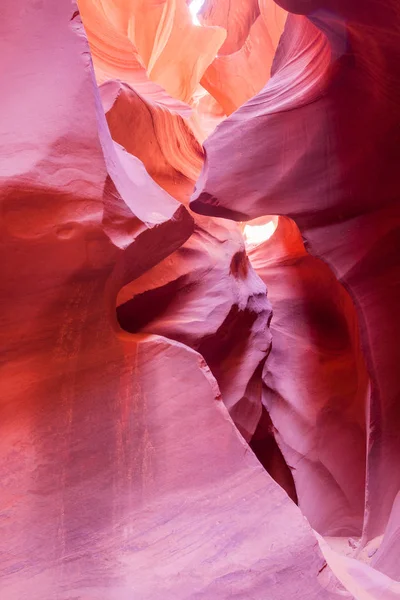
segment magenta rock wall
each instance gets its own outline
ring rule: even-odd
[[[232,600],[400,600],[400,203],[400,6],[397,0],[210,0],[201,3],[178,0],[68,0],[5,0],[0,29],[1,104],[0,117],[0,351],[0,600]]]

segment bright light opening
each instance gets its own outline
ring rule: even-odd
[[[262,225],[252,225],[246,224],[244,227],[243,233],[246,245],[251,246],[255,246],[260,244],[264,242],[270,238],[274,233],[276,229],[277,225],[277,221],[272,220]]]
[[[197,26],[201,26],[201,24],[197,16],[204,3],[205,0],[193,0],[189,5],[189,10],[191,14],[193,24]]]

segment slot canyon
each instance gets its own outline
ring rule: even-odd
[[[3,0],[0,30],[1,99],[0,104],[0,304],[0,599],[7,600],[400,600],[400,169],[400,0],[77,0]]]

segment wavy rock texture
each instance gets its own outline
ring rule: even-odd
[[[101,81],[117,77],[134,86],[138,71],[142,70],[142,77],[147,77],[164,88],[169,95],[184,102],[189,102],[201,77],[223,43],[226,36],[225,30],[217,27],[197,27],[192,24],[189,11],[184,0],[166,0],[155,3],[142,0],[115,2],[108,0],[81,0],[79,5],[93,56],[97,79]]]
[[[271,324],[272,350],[263,370],[263,400],[274,426],[276,439],[293,475],[300,508],[315,530],[330,536],[357,536],[361,534],[364,512],[365,476],[366,421],[365,408],[368,390],[368,377],[360,348],[358,325],[354,307],[348,294],[339,283],[325,263],[307,253],[299,231],[294,222],[285,217],[280,217],[274,235],[261,244],[248,246],[248,255],[251,263],[268,288],[274,313]]]
[[[68,1],[31,3],[15,0],[3,11],[2,64],[8,83],[3,100],[0,129],[7,142],[1,163],[2,215],[2,313],[2,381],[4,385],[1,406],[1,499],[2,595],[6,600],[92,598],[195,598],[263,597],[267,589],[277,598],[333,598],[320,584],[317,576],[323,562],[311,530],[298,509],[259,464],[229,418],[217,385],[201,355],[181,344],[155,335],[130,335],[119,328],[115,315],[116,292],[182,245],[193,230],[192,220],[185,208],[155,184],[139,160],[111,141],[93,76],[88,48],[78,14]],[[31,91],[27,105],[25,86],[29,81]]]
[[[398,33],[400,14],[398,2],[303,1],[279,2],[283,8],[307,16],[290,16],[274,62],[273,76],[261,92],[222,124],[205,144],[207,160],[191,205],[194,210],[206,214],[245,220],[268,214],[283,214],[295,219],[312,255],[323,260],[348,291],[357,311],[361,335],[361,342],[370,380],[370,393],[367,405],[368,429],[366,509],[364,524],[364,541],[383,534],[400,483],[397,465],[400,452],[399,357],[399,321],[395,316],[400,297],[399,256],[399,139],[400,49]],[[228,170],[230,177],[220,176]],[[394,531],[392,523],[387,536]]]
[[[244,44],[249,34],[251,28],[260,13],[260,8],[257,0],[249,0],[247,3],[240,0],[228,0],[217,2],[214,0],[206,0],[198,13],[200,22],[205,25],[215,25],[223,27],[227,33],[226,39],[218,51],[219,55],[229,55],[239,50]]]
[[[100,94],[110,132],[115,142],[119,143],[131,154],[139,158],[145,165],[147,171],[159,185],[174,196],[187,203],[192,192],[203,163],[203,151],[187,121],[178,113],[156,103],[151,102],[136,92],[128,85],[118,81],[109,80],[100,87]]]
[[[0,62],[4,79],[0,117],[1,289],[0,513],[1,597],[7,600],[117,600],[222,599],[325,600],[343,597],[370,600],[400,599],[399,542],[399,322],[396,309],[400,299],[399,222],[400,10],[395,0],[280,0],[206,0],[193,24],[186,0],[79,0],[79,10],[67,0],[14,0],[3,7]]]
[[[223,108],[198,83],[226,37],[225,29],[215,27],[195,27],[190,21],[189,10],[183,0],[167,0],[157,3],[141,0],[133,2],[117,2],[93,0],[80,0],[79,6],[89,43],[97,82],[101,84],[113,80],[120,80],[135,90],[142,98],[153,106],[157,105],[187,119],[200,143],[213,131],[224,115]]]
[[[341,595],[346,595],[357,600],[374,600],[378,599],[385,600],[398,600],[400,597],[400,583],[379,572],[364,562],[355,559],[343,552],[339,552],[333,548],[320,536],[316,534],[318,540],[322,551],[333,572],[342,584],[347,593],[343,590]]]
[[[160,334],[184,343],[202,354],[217,380],[222,392],[224,401],[236,425],[247,440],[251,439],[261,415],[261,371],[271,345],[268,325],[271,315],[271,309],[266,297],[265,287],[255,274],[247,259],[242,235],[238,225],[196,216],[195,231],[190,240],[178,251],[142,277],[125,287],[117,302],[119,321],[124,330],[134,333],[143,331]],[[202,165],[202,150],[184,118],[159,106],[148,103],[129,87],[118,82],[110,81],[99,87],[112,138],[142,160],[148,172],[157,183],[181,201],[187,203]]]
[[[235,111],[245,102],[260,91],[269,79],[271,67],[277,45],[286,20],[286,12],[282,11],[272,0],[265,0],[260,6],[262,12],[257,17],[250,26],[245,28],[247,35],[241,46],[234,51],[220,53],[223,55],[217,56],[205,72],[201,82],[204,87],[215,97],[228,115]],[[230,18],[227,27],[236,25],[235,19],[239,18],[238,11],[230,12],[229,0],[225,2],[213,2],[212,6],[224,8]],[[229,41],[230,30],[228,27],[228,37],[225,44]],[[241,4],[242,11],[246,3]],[[250,13],[246,16],[249,20]]]
[[[246,440],[251,439],[261,415],[261,371],[270,347],[269,321],[271,317],[271,309],[266,297],[265,287],[255,274],[247,259],[242,234],[237,224],[196,216],[194,234],[182,248],[142,277],[125,287],[117,300],[119,322],[126,331],[156,333],[183,342],[203,355],[217,380],[232,418]],[[99,88],[112,138],[128,151],[142,160],[148,172],[158,184],[182,202],[187,204],[202,166],[203,152],[186,119],[166,108],[146,100],[126,84],[109,80]]]
[[[270,348],[271,339],[268,327],[271,316],[271,308],[266,296],[265,287],[249,264],[240,230],[237,225],[214,222],[210,219],[202,218],[196,220],[195,232],[187,243],[165,260],[122,290],[117,301],[118,307],[117,313],[120,324],[126,331],[156,333],[179,341],[201,353],[217,380],[225,403],[233,420],[245,439],[250,440],[256,428],[261,415],[261,372]]]

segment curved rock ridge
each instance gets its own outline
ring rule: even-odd
[[[191,104],[193,110],[189,120],[190,121],[190,125],[200,143],[203,143],[208,136],[214,131],[217,126],[226,116],[223,108],[215,98],[204,88],[199,84],[193,95],[193,98]]]
[[[195,108],[191,119],[193,128],[199,140],[203,141],[219,121],[222,114],[230,114],[262,88],[268,79],[274,54],[285,23],[286,13],[271,0],[240,2],[233,0],[205,3],[198,14],[204,26],[198,27],[191,22],[189,10],[184,0],[166,0],[155,3],[148,0],[136,0],[132,2],[116,2],[93,0],[80,0],[80,8],[90,44],[97,79],[100,84],[111,79],[119,79],[127,83],[149,101],[157,102],[188,117],[187,108],[181,101]],[[199,91],[204,95],[204,88],[208,91],[206,103],[199,106],[196,101]],[[203,112],[210,113],[216,122],[212,128],[203,119]]]
[[[196,88],[205,70],[214,58],[226,35],[225,29],[217,27],[196,27],[192,22],[185,0],[166,0],[156,3],[143,0],[113,2],[109,0],[79,0],[79,7],[88,37],[97,77],[100,84],[108,79],[120,79],[135,87],[137,77],[145,88],[144,80],[148,78],[163,88],[173,98],[189,103]]]
[[[256,17],[250,27],[246,28],[247,37],[235,51],[220,53],[209,66],[201,80],[202,84],[221,105],[228,116],[261,90],[269,79],[274,56],[286,19],[286,12],[281,9],[271,0],[265,0],[260,3],[261,14],[257,10]],[[227,2],[215,2],[217,7],[225,7],[225,12],[230,6],[229,1]],[[242,3],[241,8],[248,6],[246,3]],[[234,18],[229,10],[229,17]]]
[[[258,0],[249,0],[247,3],[240,0],[206,0],[198,13],[198,18],[202,24],[207,25],[221,26],[226,30],[227,34],[226,39],[218,51],[218,55],[229,55],[239,50],[244,44],[249,34],[251,28],[260,13],[260,9]]]
[[[313,528],[324,535],[335,536],[361,536],[363,522],[365,495],[366,403],[368,392],[368,377],[360,347],[357,317],[349,295],[339,283],[325,263],[307,253],[297,226],[288,217],[280,217],[274,234],[263,243],[246,246],[250,262],[269,290],[269,299],[273,307],[273,318],[271,322],[272,349],[263,371],[263,401],[273,422],[275,437],[286,461],[292,470],[299,506]]]
[[[247,259],[241,230],[237,224],[196,216],[195,232],[189,241],[177,252],[142,277],[126,286],[117,301],[117,313],[120,324],[127,331],[156,333],[180,341],[201,352],[218,381],[224,402],[241,433],[249,442],[261,417],[261,371],[270,348],[270,335],[268,329],[271,313],[265,287],[255,274]],[[167,109],[142,97],[129,86],[121,82],[110,80],[99,87],[103,106],[112,137],[129,152],[142,160],[147,171],[158,184],[182,202],[187,204],[202,166],[203,151],[193,134],[187,120]]]
[[[395,317],[400,298],[399,260],[400,224],[398,164],[399,160],[400,50],[398,34],[400,10],[397,2],[322,0],[312,2],[280,1],[284,9],[307,15],[289,15],[274,63],[273,76],[262,91],[221,124],[205,144],[206,160],[191,206],[198,213],[246,220],[270,214],[287,215],[295,220],[311,254],[325,262],[349,293],[357,311],[362,345],[370,380],[370,396],[367,404],[368,430],[366,501],[364,541],[383,534],[400,484],[398,464],[400,454],[399,355],[399,320]]]
[[[180,249],[142,276],[121,290],[117,302],[117,314],[120,325],[130,333],[145,332],[162,335],[180,341],[201,353],[217,380],[225,403],[235,424],[246,440],[251,439],[261,415],[262,368],[270,349],[271,339],[268,327],[271,316],[271,308],[267,299],[265,286],[253,270],[246,255],[243,239],[237,224],[197,216],[194,234]]]
[[[1,511],[0,537],[2,598],[6,600],[111,599],[232,598],[232,591],[240,597],[264,598],[266,593],[278,600],[310,598],[328,600],[335,598],[317,579],[324,562],[310,527],[299,510],[260,465],[230,419],[216,382],[200,354],[177,342],[147,334],[130,335],[119,327],[114,313],[117,293],[183,244],[193,230],[193,221],[185,208],[154,183],[139,159],[111,140],[94,77],[88,47],[78,13],[69,0],[33,2],[15,0],[3,10],[4,35],[0,37],[1,62],[7,81],[0,117],[0,131],[7,144],[1,148],[1,285],[2,398],[0,403]]]
[[[191,23],[188,8],[183,0],[167,0],[155,3],[147,0],[131,2],[116,2],[93,0],[80,0],[79,7],[89,42],[97,81],[100,85],[112,80],[119,80],[133,88],[145,101],[187,119],[200,143],[213,131],[224,115],[222,107],[199,83],[204,72],[214,58],[225,37],[225,30],[217,27],[196,27]]]
[[[249,442],[261,417],[261,378],[262,368],[270,348],[270,335],[268,329],[271,313],[265,287],[256,275],[248,261],[240,228],[237,224],[196,216],[195,232],[180,250],[141,277],[126,286],[117,301],[117,315],[122,328],[133,333],[144,331],[159,334],[180,341],[201,352],[218,381],[224,402],[240,432]],[[186,121],[181,117],[142,98],[130,87],[120,82],[110,81],[100,86],[100,93],[113,139],[144,162],[147,171],[157,183],[181,201],[187,204],[202,163],[202,151]]]
[[[400,225],[398,162],[400,157],[400,4],[395,0],[79,0],[79,8],[70,0],[6,0],[3,10],[0,61],[3,82],[0,118],[0,357],[0,587],[2,600],[266,600],[400,599],[400,379],[399,375]]]
[[[329,543],[317,533],[315,533],[321,549],[330,567],[347,592],[342,591],[342,595],[346,595],[357,600],[374,600],[378,598],[384,600],[398,600],[400,597],[400,582],[394,580],[362,561],[356,559],[341,550],[336,549],[332,543]]]
[[[131,154],[143,161],[149,174],[159,185],[174,196],[187,204],[203,162],[203,151],[187,121],[180,115],[159,104],[150,102],[125,83],[113,80],[109,80],[99,88],[101,98],[107,121],[113,140],[121,145]]]

